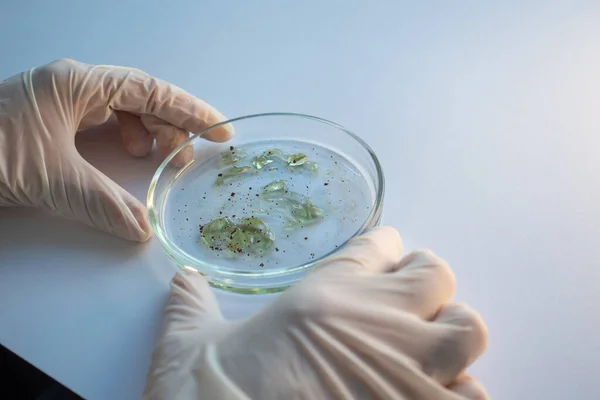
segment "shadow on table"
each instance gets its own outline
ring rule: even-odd
[[[5,399],[40,400],[80,400],[80,397],[51,378],[4,347],[0,345],[0,398]]]
[[[2,227],[10,227],[6,229],[0,229],[0,255],[9,252],[16,254],[27,254],[22,251],[27,248],[35,248],[37,253],[43,253],[44,249],[48,249],[48,252],[86,252],[91,257],[105,255],[110,252],[112,258],[126,258],[133,257],[142,250],[145,245],[127,241],[89,227],[77,221],[50,215],[41,210],[22,208],[0,208],[0,217]]]

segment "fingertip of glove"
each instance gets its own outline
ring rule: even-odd
[[[395,239],[400,240],[401,240],[401,236],[397,229],[394,228],[390,226],[384,225],[380,225],[382,226],[377,226],[372,228],[367,232],[369,233],[376,234],[380,234],[395,238]]]
[[[129,209],[130,209],[133,215],[135,223],[134,232],[134,240],[140,242],[146,242],[152,237],[153,233],[149,220],[148,216],[148,212],[145,206],[140,203],[137,204],[129,205]]]
[[[88,224],[107,232],[127,240],[135,242],[146,242],[152,237],[153,233],[152,228],[150,224],[146,207],[140,202],[132,196],[124,191],[120,190],[116,193],[109,189],[107,192],[103,192],[99,198],[98,203],[102,205],[96,208],[95,218],[90,218]],[[85,222],[89,220],[81,219]]]
[[[226,124],[212,127],[205,131],[199,136],[204,139],[215,142],[225,142],[229,140],[233,137],[235,133],[233,127],[230,122]]]
[[[449,303],[442,307],[435,318],[433,322],[453,327],[459,330],[452,329],[453,332],[467,342],[469,349],[468,354],[471,354],[473,358],[468,362],[470,363],[477,357],[482,354],[488,346],[488,329],[480,314],[465,303]]]
[[[448,389],[453,392],[469,400],[488,400],[489,397],[484,387],[477,381],[471,377],[464,374],[451,384],[449,385]]]
[[[204,298],[207,292],[210,292],[210,286],[207,280],[197,271],[189,267],[184,267],[176,273],[171,281],[171,286],[181,288],[186,292],[191,293],[198,297]]]
[[[200,282],[206,283],[206,279],[196,270],[192,268],[188,267],[184,267],[177,271],[171,282],[180,286],[181,286],[183,282],[191,282],[195,283]]]
[[[127,240],[137,242],[146,242],[152,235],[152,229],[149,221],[148,210],[138,199],[108,178],[86,161],[81,158],[80,163],[76,168],[79,178],[75,179],[71,177],[67,180],[68,188],[60,204],[64,206],[61,211],[63,215],[77,219],[92,227]]]
[[[201,134],[200,137],[207,140],[215,142],[225,142],[231,139],[235,134],[234,128],[231,123],[226,123],[221,125],[215,126],[216,125],[227,121],[227,117],[226,117],[220,112],[216,109],[212,108],[213,125]]]
[[[367,238],[379,244],[381,248],[388,249],[395,254],[399,254],[403,251],[403,246],[402,239],[398,231],[394,228],[390,226],[377,226],[369,230],[363,235],[363,239]]]
[[[115,232],[111,232],[125,239],[133,242],[144,243],[148,241],[153,235],[152,229],[146,230],[142,229],[139,225],[125,230],[120,229]]]
[[[141,230],[140,233],[135,240],[141,243],[144,243],[148,241],[153,235],[153,231],[150,229],[146,230]]]
[[[125,143],[125,147],[128,153],[132,156],[136,158],[142,158],[148,156],[152,150],[153,143],[152,138],[147,138],[150,140],[140,140],[132,141]]]

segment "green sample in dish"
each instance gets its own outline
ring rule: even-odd
[[[249,166],[243,166],[239,167],[233,166],[225,170],[221,173],[219,173],[215,182],[216,185],[222,185],[222,184],[233,180],[242,176],[243,175],[248,173],[252,168]]]
[[[215,219],[200,227],[202,241],[214,252],[225,252],[228,257],[233,257],[237,254],[256,255],[264,254],[273,248],[275,237],[267,223],[255,216],[243,218],[237,224],[231,217],[222,217]],[[228,167],[218,174],[214,185],[219,186],[249,176],[265,172],[260,172],[265,166],[279,161],[285,163],[288,168],[295,169],[305,167],[314,172],[317,170],[315,163],[310,162],[305,154],[301,153],[286,154],[280,150],[274,149],[267,150],[251,158],[251,166],[245,165],[239,166],[235,163],[243,162],[246,157],[247,153],[244,149],[237,149],[232,146],[228,151],[221,153],[218,160],[219,168]],[[314,222],[324,214],[323,210],[314,205],[308,197],[287,190],[287,180],[275,180],[263,187],[263,198],[272,203],[283,213],[289,222],[285,226],[286,230],[295,229]],[[235,196],[233,192],[229,201]]]
[[[316,172],[317,166],[315,163],[308,161],[306,154],[298,153],[287,155],[280,150],[276,149],[270,149],[252,159],[252,164],[256,169],[260,169],[269,164],[279,161],[284,163],[290,167],[298,167],[303,166],[312,172]]]
[[[271,271],[309,262],[329,253],[342,244],[362,226],[370,211],[372,195],[363,175],[343,156],[313,143],[279,140],[267,140],[235,146],[219,145],[198,157],[198,163],[182,174],[176,185],[169,190],[170,205],[164,218],[174,243],[192,258],[228,271],[240,271],[251,274],[260,270]],[[314,174],[306,165],[313,161],[319,168]],[[257,169],[252,160],[265,164]]]
[[[230,256],[237,254],[263,254],[272,250],[275,238],[273,233],[267,224],[259,218],[255,217],[241,218],[239,223],[235,223],[232,218],[227,217],[223,217],[214,220],[204,225],[200,226],[201,237],[203,241],[211,250],[220,251],[227,249]]]
[[[263,198],[278,205],[280,209],[286,211],[289,222],[284,229],[290,230],[298,228],[315,222],[325,213],[322,209],[313,204],[310,198],[288,190],[286,180],[277,180],[266,185],[263,189]]]
[[[278,191],[283,190],[285,190],[287,186],[287,182],[284,180],[278,180],[270,183],[266,185],[263,189],[265,193]]]
[[[229,151],[221,153],[218,164],[219,167],[222,167],[235,164],[236,163],[243,160],[246,156],[246,152],[242,149],[237,149],[231,146]]]
[[[215,184],[220,185],[230,182],[247,174],[263,170],[264,167],[277,161],[284,163],[293,170],[298,169],[302,167],[314,173],[317,172],[317,164],[308,160],[307,156],[302,153],[298,153],[287,155],[280,150],[276,149],[272,149],[265,151],[261,154],[253,157],[251,160],[251,166],[246,165],[240,166],[234,165],[245,160],[246,156],[246,151],[232,146],[229,151],[221,153],[218,163],[218,167],[231,166],[218,175]]]

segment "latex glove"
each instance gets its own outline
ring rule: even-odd
[[[230,322],[223,320],[214,297],[206,281],[197,272],[182,270],[173,279],[170,299],[166,311],[164,332],[154,351],[145,392],[145,399],[397,399],[433,400],[487,399],[483,387],[463,372],[486,348],[487,331],[479,315],[465,305],[449,303],[454,291],[454,277],[447,264],[428,251],[418,251],[401,258],[402,245],[398,234],[393,228],[381,227],[352,240],[342,251],[323,263],[303,280],[257,314],[243,321]]]
[[[91,226],[130,240],[145,241],[150,237],[151,231],[145,207],[136,199],[84,160],[75,149],[74,138],[76,132],[105,122],[115,110],[122,129],[122,137],[126,148],[133,156],[145,156],[151,151],[154,140],[164,156],[188,138],[188,132],[199,132],[225,118],[209,105],[178,88],[138,70],[124,67],[88,65],[64,59],[19,74],[0,83],[0,206],[22,206],[41,207],[64,216],[75,218]],[[213,131],[205,138],[214,141],[226,141],[233,135],[228,126]]]

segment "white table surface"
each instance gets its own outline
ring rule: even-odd
[[[401,230],[408,248],[427,246],[451,262],[458,279],[458,297],[479,310],[490,328],[490,349],[471,370],[495,399],[600,399],[597,375],[600,370],[600,179],[600,2],[493,2],[471,1],[429,2],[303,1],[211,2],[106,1],[94,3],[75,1],[49,2],[37,1],[3,3],[0,18],[0,76],[4,77],[63,56],[87,62],[134,66],[170,81],[207,100],[230,116],[269,111],[303,112],[334,120],[357,132],[375,148],[387,174],[385,221]],[[173,270],[155,239],[142,246],[123,242],[80,225],[27,210],[0,210],[0,343],[88,399],[128,399],[139,398]],[[112,125],[80,138],[80,151],[108,175],[143,200],[158,158],[128,159]],[[262,299],[223,298],[224,310],[230,318],[248,314]]]

